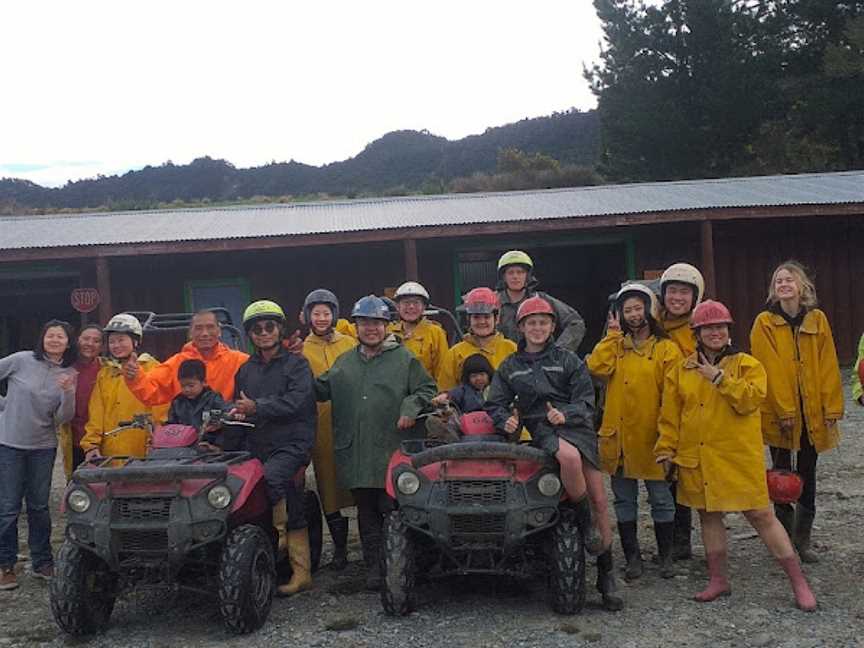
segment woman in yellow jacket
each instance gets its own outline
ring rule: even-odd
[[[334,456],[333,437],[330,402],[319,402],[315,445],[312,454],[317,490],[321,497],[324,514],[334,546],[330,568],[342,571],[347,565],[348,518],[341,515],[341,509],[353,506],[354,502],[349,491],[337,485],[337,470]],[[303,306],[303,318],[310,328],[310,332],[304,340],[302,353],[309,363],[313,373],[316,378],[327,371],[341,354],[357,345],[355,337],[341,333],[334,329],[334,322],[339,321],[339,301],[330,290],[318,289],[308,293]]]
[[[837,356],[830,326],[824,313],[818,309],[815,287],[800,264],[788,260],[774,271],[769,288],[767,309],[758,315],[752,327],[750,341],[752,354],[764,365],[768,375],[768,395],[762,406],[762,431],[764,442],[770,447],[773,464],[778,468],[791,469],[791,452],[797,452],[797,471],[804,479],[804,489],[795,511],[791,504],[775,505],[775,512],[791,536],[804,562],[818,562],[818,558],[811,548],[811,532],[815,514],[816,468],[818,454],[833,448],[839,443],[838,421],[844,415],[844,400]]]
[[[101,456],[119,455],[141,457],[146,454],[150,434],[144,429],[129,429],[112,436],[103,436],[118,427],[121,421],[129,421],[135,415],[151,413],[155,424],[161,423],[165,418],[168,406],[150,407],[140,402],[130,391],[123,376],[123,365],[130,357],[141,342],[143,330],[138,319],[131,315],[123,313],[114,316],[104,328],[110,358],[104,362],[98,373],[88,406],[88,419],[80,446],[88,460]],[[142,354],[137,360],[143,372],[148,372],[159,364],[157,360],[147,354]]]
[[[638,479],[643,481],[649,497],[662,578],[672,578],[672,548],[675,501],[661,466],[656,463],[653,450],[658,438],[657,423],[663,393],[665,374],[682,356],[678,348],[667,336],[656,320],[657,310],[656,299],[651,289],[641,284],[631,283],[621,288],[616,297],[614,309],[609,315],[607,334],[595,347],[587,360],[588,369],[594,376],[607,382],[605,406],[598,442],[600,469],[610,474],[619,534],[626,562],[625,580],[633,580],[641,576],[643,567],[637,532],[638,506]]]
[[[698,509],[709,574],[708,587],[694,596],[698,602],[708,602],[731,593],[727,572],[727,548],[724,512],[741,511],[789,576],[798,607],[804,610],[815,610],[816,601],[803,574],[789,537],[769,506],[759,412],[767,390],[766,371],[757,359],[731,348],[729,333],[732,317],[725,305],[709,300],[699,305],[691,318],[698,340],[697,352],[679,362],[667,376],[659,424],[660,436],[655,449],[657,460],[669,470],[675,464],[678,474],[677,500],[683,504]]]
[[[446,333],[440,324],[425,317],[424,312],[430,301],[429,293],[420,283],[409,281],[399,286],[394,295],[399,320],[394,322],[388,327],[389,332],[396,334],[401,340],[404,346],[416,356],[431,377],[437,377],[441,363],[449,347]]]

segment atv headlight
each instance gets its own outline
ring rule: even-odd
[[[225,485],[218,485],[209,490],[208,495],[207,494],[208,503],[213,507],[217,509],[224,509],[228,507],[233,499],[230,491]]]
[[[545,496],[550,497],[557,495],[560,491],[561,487],[561,482],[558,476],[552,473],[546,473],[540,477],[537,483],[537,486],[540,493]]]
[[[413,495],[420,489],[420,479],[414,472],[406,471],[399,475],[396,481],[396,486],[399,491],[400,492],[405,495]]]
[[[85,491],[80,489],[76,489],[71,491],[67,497],[67,504],[71,510],[77,513],[84,513],[91,507],[91,496]]]

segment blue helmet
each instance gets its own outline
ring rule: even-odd
[[[358,300],[353,306],[350,319],[355,320],[360,317],[383,320],[388,322],[391,321],[391,314],[387,304],[384,300],[374,295],[368,295]]]
[[[303,306],[303,311],[305,322],[309,324],[311,315],[310,314],[313,307],[317,304],[323,304],[330,307],[333,317],[334,325],[339,316],[339,310],[340,310],[338,298],[331,291],[324,289],[315,289],[306,296]]]

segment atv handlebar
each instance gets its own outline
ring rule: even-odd
[[[547,465],[554,465],[555,461],[553,457],[541,450],[528,446],[491,442],[461,442],[440,446],[422,451],[410,457],[415,470],[439,461],[452,460],[495,459],[522,461],[533,461]]]

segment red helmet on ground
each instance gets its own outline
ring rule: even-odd
[[[556,314],[551,304],[546,300],[539,296],[535,296],[524,300],[518,309],[516,318],[518,323],[529,316],[539,314],[544,314],[555,318]]]
[[[694,310],[691,316],[690,324],[691,328],[695,329],[704,326],[718,324],[726,324],[730,325],[734,322],[729,310],[725,305],[717,301],[711,300],[706,300],[698,305]]]
[[[465,310],[468,314],[490,314],[497,313],[499,309],[499,302],[497,294],[491,289],[483,287],[473,289],[466,294],[463,299]]]
[[[791,504],[798,501],[803,491],[803,479],[798,473],[787,470],[773,469],[767,471],[766,475],[769,497],[774,503],[783,504]]]

